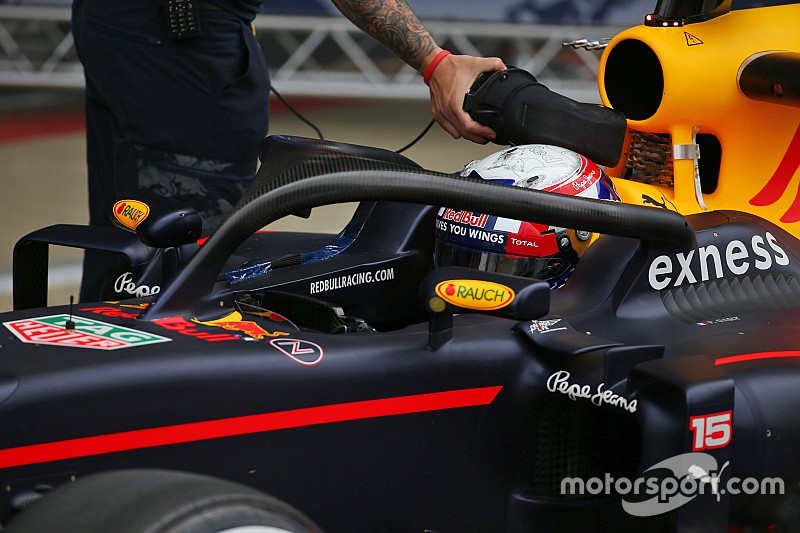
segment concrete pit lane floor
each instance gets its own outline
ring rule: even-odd
[[[83,109],[81,91],[19,91],[0,93],[0,212],[0,311],[12,310],[12,252],[18,239],[36,229],[59,223],[86,224],[88,218]],[[423,130],[430,120],[428,100],[317,100],[289,97],[289,101],[320,128],[326,139],[398,150],[410,142]],[[479,159],[500,149],[497,145],[478,145],[465,140],[454,140],[436,125],[416,144],[402,153],[425,168],[445,172],[457,171],[473,159]],[[81,268],[81,252],[69,248],[51,247],[48,305],[68,304],[71,294],[77,299]],[[334,232],[343,227],[355,208],[354,203],[315,209],[310,220],[288,217],[271,225],[270,229]],[[270,133],[316,137],[316,133],[273,98]]]

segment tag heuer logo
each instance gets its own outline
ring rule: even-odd
[[[92,349],[111,350],[143,345],[170,341],[171,339],[157,335],[133,329],[86,318],[73,316],[72,320],[75,324],[75,329],[69,331],[65,327],[70,315],[64,314],[11,321],[3,323],[18,339],[25,343],[76,347]]]

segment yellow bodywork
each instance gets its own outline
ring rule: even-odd
[[[708,210],[736,210],[750,212],[778,224],[796,236],[800,234],[800,107],[751,99],[744,95],[737,84],[740,69],[760,53],[776,51],[800,52],[800,5],[790,5],[732,11],[709,21],[675,27],[637,26],[624,31],[612,39],[601,57],[599,83],[601,98],[604,104],[612,107],[605,86],[605,69],[609,55],[619,43],[631,39],[640,41],[652,49],[661,65],[664,82],[662,99],[655,113],[642,120],[628,120],[628,134],[622,159],[616,167],[606,169],[624,202],[649,205],[657,204],[684,214],[702,212],[701,200]],[[623,179],[632,131],[669,135],[672,145],[694,145],[693,132],[715,135],[721,146],[721,161],[717,188],[698,200],[695,183],[695,162],[691,159],[675,159],[670,162],[673,184],[660,182],[647,183]],[[637,65],[630,64],[630,84],[637,85]]]

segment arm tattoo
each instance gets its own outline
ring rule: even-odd
[[[335,6],[351,21],[358,27],[385,46],[405,62],[417,70],[426,56],[436,49],[436,43],[408,5],[405,0],[332,0]]]

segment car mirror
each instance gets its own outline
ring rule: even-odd
[[[434,350],[451,338],[452,318],[454,314],[478,312],[520,320],[534,320],[549,313],[550,295],[550,285],[542,280],[482,271],[461,267],[445,267],[433,270],[423,281],[420,288],[420,296],[427,310],[431,313],[429,346]]]

